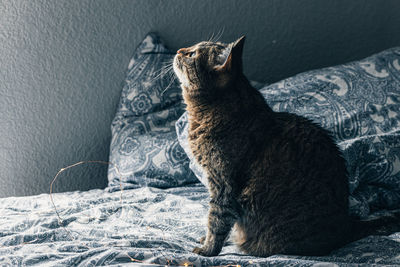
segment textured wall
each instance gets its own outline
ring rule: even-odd
[[[223,29],[222,41],[232,40],[243,34],[247,35],[244,64],[246,73],[253,79],[272,82],[305,70],[341,63],[360,58],[392,46],[400,45],[400,1],[360,1],[294,1],[282,0],[256,1],[226,0],[222,1],[206,0],[197,1],[175,0],[166,1],[156,0],[129,1],[91,0],[26,1],[0,0],[0,57],[1,61],[0,84],[0,197],[16,195],[27,195],[48,192],[50,181],[60,168],[77,161],[91,159],[108,160],[110,125],[118,100],[126,67],[134,49],[148,31],[157,31],[172,49],[188,45],[207,38]],[[64,173],[57,183],[57,191],[84,189],[106,186],[106,167],[92,165],[80,167]]]

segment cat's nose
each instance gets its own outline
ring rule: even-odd
[[[183,54],[181,55],[185,54],[185,50],[186,49],[182,48],[178,50],[177,53],[178,54]]]

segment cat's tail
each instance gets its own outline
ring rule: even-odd
[[[385,215],[385,216],[374,219],[368,220],[353,220],[352,227],[351,241],[355,241],[371,235],[389,235],[400,231],[400,210],[389,215]]]

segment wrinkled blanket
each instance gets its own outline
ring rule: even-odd
[[[191,253],[193,247],[200,245],[196,242],[206,233],[206,218],[209,200],[207,191],[200,183],[189,186],[167,189],[159,189],[146,187],[110,193],[106,190],[93,190],[85,192],[73,192],[53,194],[55,204],[62,220],[61,225],[52,205],[48,193],[36,196],[3,198],[0,202],[0,266],[66,266],[77,265],[81,266],[114,265],[153,265],[222,266],[232,265],[251,266],[334,266],[387,265],[400,266],[400,232],[389,236],[371,236],[350,244],[324,257],[305,257],[278,255],[265,258],[259,258],[243,255],[229,240],[219,256],[208,258]]]

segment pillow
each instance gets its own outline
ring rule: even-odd
[[[109,191],[119,190],[121,184],[123,189],[127,189],[145,186],[149,186],[163,188],[174,187],[198,181],[188,167],[189,161],[186,155],[178,143],[175,128],[175,122],[184,111],[179,84],[174,80],[173,71],[169,68],[175,54],[166,48],[158,36],[150,32],[137,48],[129,64],[127,75],[116,114],[111,126],[112,136],[109,161],[116,165],[118,170],[111,164],[108,171]]]
[[[331,132],[342,151],[346,160],[349,173],[350,203],[350,211],[353,216],[365,217],[373,210],[400,208],[400,46],[382,52],[362,60],[342,65],[306,72],[265,87],[260,90],[273,110],[289,112],[304,116],[318,123],[323,127]],[[183,114],[176,124],[179,141],[191,160],[190,166],[200,181],[207,186],[206,176],[191,154],[187,140],[187,115]]]

